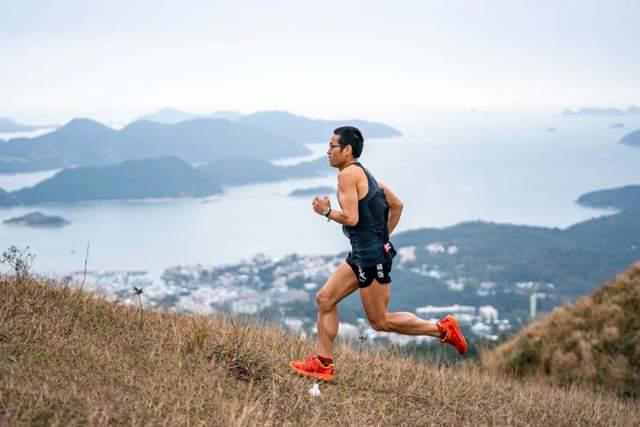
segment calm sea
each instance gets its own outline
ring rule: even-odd
[[[462,113],[435,113],[391,123],[405,132],[403,137],[366,141],[362,161],[379,180],[389,186],[406,204],[398,230],[445,226],[468,220],[480,219],[490,221],[561,227],[610,212],[582,208],[573,203],[581,193],[597,189],[640,183],[640,149],[622,146],[618,142],[625,133],[640,128],[640,116],[616,117],[563,117],[556,113],[509,113],[466,112]],[[12,245],[29,246],[37,258],[33,268],[44,273],[76,271],[83,268],[86,246],[90,242],[88,269],[146,270],[155,276],[166,267],[179,264],[225,264],[247,259],[258,253],[279,257],[290,253],[313,254],[331,254],[348,249],[347,243],[336,223],[330,223],[312,212],[310,200],[288,197],[293,189],[337,184],[335,174],[325,177],[230,188],[222,195],[205,200],[189,200],[94,202],[0,209],[0,221],[35,210],[52,215],[60,215],[71,221],[71,225],[61,229],[37,229],[10,227],[0,223],[0,250]],[[9,190],[31,185],[52,175],[55,171],[34,174],[0,175],[0,187]],[[309,145],[315,153],[302,159],[280,159],[277,164],[290,164],[324,155],[325,144]],[[628,129],[611,129],[610,124],[623,122]]]

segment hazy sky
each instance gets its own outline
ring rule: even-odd
[[[248,112],[264,109],[284,109],[319,117],[378,115],[382,112],[441,107],[474,108],[617,106],[640,104],[640,1],[515,1],[294,1],[172,1],[0,0],[0,114],[24,114],[35,110],[93,111],[97,109],[144,111],[171,106],[195,112],[210,112],[224,108]]]

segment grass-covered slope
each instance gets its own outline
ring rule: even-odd
[[[493,371],[502,371],[519,377],[532,376],[544,376],[556,382],[588,384],[599,388],[603,387],[624,395],[636,397],[640,396],[640,309],[640,263],[637,263],[588,297],[581,298],[573,305],[556,309],[545,317],[527,327],[495,350],[483,355],[483,365]]]
[[[517,381],[489,376],[471,366],[437,367],[418,363],[389,351],[376,352],[358,351],[341,345],[336,352],[336,382],[320,385],[321,396],[308,395],[311,380],[291,374],[288,361],[312,351],[311,343],[286,336],[279,330],[255,324],[234,324],[229,319],[178,315],[145,311],[143,318],[136,308],[108,302],[88,294],[29,278],[18,284],[14,278],[0,276],[0,425],[390,425],[631,425],[637,420],[638,404],[577,388],[554,388],[536,380]]]

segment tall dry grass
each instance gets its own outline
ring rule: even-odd
[[[578,300],[575,305],[558,308],[540,320],[532,324],[493,351],[482,355],[482,366],[492,371],[499,371],[519,377],[541,376],[560,384],[586,384],[598,389],[607,389],[627,397],[636,398],[640,396],[640,263],[637,263],[589,296]]]
[[[224,317],[186,316],[146,311],[143,321],[136,308],[107,302],[91,295],[32,278],[17,283],[15,278],[0,277],[0,425],[362,425],[631,425],[638,420],[639,405],[611,395],[578,388],[555,388],[537,380],[517,381],[488,375],[473,367],[462,364],[452,368],[441,368],[418,363],[388,350],[370,352],[339,346],[336,353],[336,381],[320,386],[322,396],[312,397],[307,391],[313,381],[290,373],[289,361],[309,353],[313,344],[287,336],[280,330],[255,324],[240,324]]]

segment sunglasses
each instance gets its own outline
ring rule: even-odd
[[[332,149],[338,147],[344,147],[340,144],[333,144],[329,143],[329,149]]]

